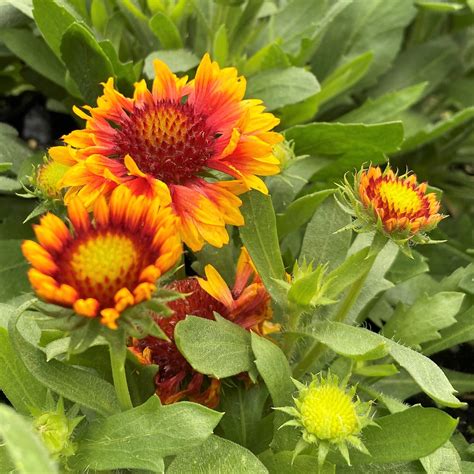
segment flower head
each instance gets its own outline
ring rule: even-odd
[[[195,371],[181,354],[174,341],[174,331],[176,324],[189,314],[208,319],[214,319],[215,312],[247,329],[251,329],[261,334],[266,334],[278,330],[278,326],[270,322],[272,315],[269,296],[255,271],[247,252],[244,248],[238,262],[236,279],[231,291],[217,271],[210,265],[206,267],[207,280],[199,278],[188,278],[173,282],[168,288],[188,295],[184,298],[167,304],[174,314],[168,318],[156,315],[156,322],[171,340],[167,341],[152,336],[139,340],[134,340],[131,349],[143,363],[154,363],[160,367],[155,379],[157,393],[165,405],[185,398],[214,408],[219,403],[220,382]]]
[[[301,429],[302,437],[295,451],[295,456],[308,445],[313,444],[319,445],[319,463],[322,465],[331,446],[337,447],[350,466],[350,461],[347,444],[367,454],[368,453],[359,436],[362,429],[372,422],[370,415],[371,404],[361,402],[355,395],[356,390],[354,386],[348,390],[344,383],[340,384],[337,376],[328,373],[327,378],[322,375],[313,377],[311,383],[307,386],[299,382],[294,381],[299,391],[295,400],[295,407],[277,407],[276,409],[295,417],[281,426],[295,426]]]
[[[53,214],[49,213],[42,217],[39,224],[33,227],[39,243],[28,240],[22,243],[23,253],[32,266],[28,273],[29,279],[36,293],[45,301],[74,309],[77,314],[90,318],[99,317],[101,323],[112,329],[117,327],[117,319],[126,308],[149,299],[156,288],[155,283],[160,276],[174,266],[181,254],[181,245],[175,229],[175,218],[168,207],[162,208],[158,200],[151,201],[144,196],[135,196],[125,187],[120,187],[113,192],[108,204],[103,196],[96,201],[92,221],[80,198],[72,199],[68,206],[68,213],[72,226],[71,231],[63,221]]]
[[[205,241],[219,247],[229,241],[225,225],[243,225],[243,218],[239,210],[241,202],[237,195],[252,188],[267,192],[266,186],[258,176],[272,175],[279,172],[279,161],[273,154],[273,145],[283,140],[281,135],[270,130],[280,122],[272,114],[266,113],[260,100],[243,100],[246,84],[244,78],[238,76],[235,68],[220,69],[206,54],[198,67],[194,81],[188,81],[186,77],[179,78],[172,73],[166,64],[157,60],[154,64],[156,76],[150,91],[144,79],[136,84],[133,98],[126,98],[115,89],[112,77],[104,85],[104,95],[98,98],[96,107],[84,106],[85,111],[75,108],[76,113],[86,121],[86,128],[74,131],[63,137],[66,146],[50,148],[49,154],[53,159],[68,166],[69,170],[62,181],[63,186],[69,188],[65,198],[66,202],[79,193],[88,207],[101,195],[106,195],[122,183],[135,193],[161,197],[162,201],[171,202],[183,240],[192,250],[199,250]],[[235,180],[222,180],[223,173]]]
[[[355,231],[363,232],[377,229],[399,244],[403,244],[410,240],[416,243],[426,243],[430,241],[425,234],[434,228],[444,216],[438,213],[440,206],[435,193],[427,193],[427,183],[418,184],[415,174],[398,176],[388,165],[384,172],[378,167],[370,167],[366,170],[362,170],[355,174],[353,187],[347,182],[341,188],[348,207],[344,207],[357,218],[353,227]]]

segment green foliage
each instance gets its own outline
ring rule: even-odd
[[[183,452],[201,444],[208,438],[219,421],[221,414],[200,405],[187,402],[178,403],[168,406],[162,406],[157,397],[153,396],[145,403],[139,407],[92,423],[88,429],[82,433],[78,440],[79,446],[78,454],[72,460],[73,467],[80,470],[91,468],[99,470],[122,468],[148,469],[157,472],[163,469],[163,458]]]
[[[195,369],[201,373],[207,374],[219,379],[224,377],[228,377],[243,372],[249,372],[251,376],[255,373],[249,333],[238,326],[217,315],[216,321],[190,316],[177,324],[175,332],[176,343],[181,352],[191,365]]]
[[[1,447],[6,450],[16,471],[23,474],[34,472],[47,472],[53,474],[60,472],[55,463],[50,459],[48,451],[39,438],[38,434],[34,432],[32,427],[22,416],[18,414],[11,408],[4,405],[0,405],[0,435],[5,445]]]
[[[72,105],[95,105],[109,77],[124,96],[132,97],[134,83],[145,77],[149,86],[154,78],[153,60],[163,60],[176,75],[193,77],[205,52],[222,67],[235,67],[246,81],[245,99],[258,99],[281,121],[277,128],[287,141],[274,148],[282,169],[280,174],[265,178],[269,196],[254,190],[240,195],[245,226],[229,230],[230,243],[220,249],[207,245],[199,252],[186,251],[184,265],[166,277],[165,283],[204,272],[205,265],[212,264],[233,289],[240,246],[245,246],[271,299],[264,315],[279,325],[273,335],[251,332],[216,314],[215,321],[190,314],[176,324],[173,340],[191,368],[203,374],[205,388],[212,377],[221,380],[220,402],[215,411],[187,401],[163,406],[153,392],[166,363],[143,365],[120,341],[119,362],[110,367],[109,341],[97,335],[98,323],[75,328],[62,309],[28,309],[30,286],[19,244],[34,235],[27,218],[36,219],[48,206],[35,199],[23,200],[15,194],[30,186],[34,163],[39,163],[47,150],[30,141],[28,145],[9,124],[0,123],[0,389],[15,410],[0,404],[0,472],[119,471],[146,472],[365,473],[472,472],[474,454],[443,407],[462,408],[474,386],[470,366],[455,372],[449,362],[474,341],[473,228],[472,158],[474,153],[474,2],[470,0],[267,0],[7,0],[0,4],[0,94],[20,115],[23,96],[40,93],[49,111],[72,113]],[[348,174],[369,164],[384,166],[389,161],[394,168],[412,170],[441,197],[443,214],[449,215],[430,236],[445,243],[414,248],[411,259],[390,242],[381,247],[372,234],[352,235],[350,218],[338,204],[337,184]],[[362,401],[374,400],[374,426],[365,427],[361,437],[371,456],[350,449],[351,468],[332,449],[318,472],[317,450],[298,447],[298,433],[291,427],[279,429],[290,418],[273,407],[292,405],[295,391],[291,377],[304,384],[309,373],[330,370],[352,385],[359,384]],[[67,409],[83,420],[70,436],[77,445],[76,453],[55,462],[33,428],[49,398],[63,398]],[[161,300],[147,307],[146,318],[132,321],[136,335],[164,336],[147,311],[170,317],[172,313]],[[441,408],[404,405],[423,391]],[[130,402],[126,408],[116,382],[117,372],[128,385]],[[252,294],[254,281],[248,280],[243,300],[236,293],[230,313]]]

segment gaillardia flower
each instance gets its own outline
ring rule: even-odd
[[[273,154],[273,146],[283,140],[281,135],[271,131],[280,121],[271,114],[265,113],[261,100],[243,100],[246,87],[245,79],[238,76],[235,68],[221,68],[205,54],[192,81],[175,76],[164,62],[156,60],[154,64],[156,76],[150,92],[144,80],[136,83],[133,98],[126,98],[115,89],[112,77],[104,85],[104,95],[98,98],[96,107],[85,106],[86,113],[76,107],[74,112],[86,121],[85,129],[75,131],[63,137],[66,146],[50,148],[49,153],[53,159],[70,167],[61,184],[69,189],[65,197],[66,203],[78,194],[88,207],[101,195],[107,195],[116,187],[122,184],[130,188],[134,193],[160,197],[165,202],[171,202],[173,211],[178,216],[178,227],[184,241],[192,250],[199,250],[205,241],[219,247],[229,241],[225,225],[243,225],[243,218],[239,210],[241,202],[237,195],[249,189],[257,189],[266,194],[267,188],[259,176],[273,175],[279,172],[279,161]],[[222,180],[226,174],[230,180]]]
[[[174,266],[180,257],[182,250],[175,226],[175,217],[168,207],[161,207],[158,200],[150,200],[144,196],[134,196],[127,187],[119,187],[112,193],[108,204],[103,196],[95,201],[93,222],[79,197],[72,199],[68,206],[68,215],[72,225],[72,232],[61,219],[50,213],[42,217],[39,224],[33,227],[39,243],[29,240],[22,242],[23,253],[32,266],[28,273],[29,279],[37,295],[47,302],[71,308],[78,314],[90,318],[99,317],[101,323],[112,329],[117,328],[117,319],[126,308],[149,299],[156,288],[155,283],[160,276]]]
[[[353,224],[354,230],[361,232],[377,230],[398,243],[403,244],[411,240],[415,243],[428,243],[430,239],[424,234],[434,228],[444,216],[438,213],[440,204],[434,193],[427,193],[427,183],[418,184],[416,176],[406,174],[399,177],[388,165],[383,172],[380,167],[370,167],[366,170],[362,170],[355,174],[353,187],[346,180],[345,185],[341,187],[346,203],[345,210],[357,218]]]
[[[337,447],[350,466],[350,461],[348,445],[353,447],[364,453],[369,454],[360,438],[360,431],[369,424],[374,424],[370,416],[371,402],[361,402],[355,394],[355,387],[347,389],[344,383],[339,383],[338,377],[329,373],[326,378],[322,375],[314,377],[308,386],[294,380],[295,384],[299,391],[297,396],[294,400],[295,407],[276,407],[275,409],[290,415],[294,418],[281,426],[295,426],[302,430],[302,437],[298,443],[294,454],[296,456],[309,445],[314,444],[318,445],[318,460],[321,467],[324,463],[328,452],[331,446]]]
[[[220,382],[195,371],[178,350],[174,340],[175,325],[189,314],[208,319],[214,319],[215,312],[246,329],[255,331],[263,335],[279,330],[278,326],[270,322],[272,315],[269,296],[255,270],[246,250],[244,248],[238,261],[236,279],[231,291],[218,272],[210,264],[206,268],[207,280],[200,278],[188,278],[173,282],[168,288],[188,295],[184,298],[170,302],[168,306],[174,313],[169,319],[156,314],[155,321],[168,337],[169,341],[150,336],[140,340],[134,339],[131,349],[144,364],[155,364],[160,367],[155,379],[156,391],[165,405],[184,399],[204,404],[212,408],[218,405]]]

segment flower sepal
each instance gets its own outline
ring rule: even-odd
[[[288,300],[295,305],[304,309],[315,308],[313,307],[335,304],[337,301],[326,296],[327,291],[334,278],[327,277],[327,265],[318,265],[315,269],[312,262],[307,263],[304,260],[301,265],[295,262],[291,283],[288,284]]]

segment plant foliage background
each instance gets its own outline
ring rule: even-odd
[[[290,378],[327,368],[345,374],[350,366],[362,398],[376,400],[376,425],[363,430],[364,443],[372,456],[351,452],[352,468],[332,452],[323,472],[405,472],[473,472],[474,452],[468,442],[472,435],[472,410],[462,405],[474,388],[471,342],[474,338],[473,230],[474,170],[474,7],[473,1],[410,0],[2,0],[0,6],[0,152],[0,388],[7,398],[0,408],[0,472],[58,472],[62,470],[32,428],[31,416],[45,411],[48,399],[62,397],[68,411],[75,403],[83,419],[74,432],[76,454],[67,459],[68,468],[76,472],[124,469],[175,472],[316,472],[317,454],[307,451],[291,463],[296,441],[294,428],[278,429],[286,417],[270,408],[289,404],[295,391]],[[344,323],[330,321],[339,304],[307,310],[296,329],[302,339],[288,359],[279,346],[255,335],[237,333],[222,323],[189,318],[183,323],[180,344],[194,368],[227,377],[220,406],[215,411],[186,401],[162,407],[153,395],[152,375],[130,359],[127,368],[135,409],[121,413],[112,385],[106,346],[98,345],[66,358],[66,334],[38,329],[36,313],[27,310],[19,321],[19,306],[31,298],[20,242],[32,236],[31,221],[46,209],[36,200],[19,197],[49,145],[75,126],[71,105],[95,104],[102,82],[113,76],[122,94],[131,94],[134,81],[153,78],[152,59],[163,59],[175,73],[193,73],[205,51],[222,66],[235,66],[247,79],[247,98],[260,98],[278,118],[288,145],[279,149],[283,172],[266,180],[271,198],[254,191],[243,196],[246,225],[235,232],[233,242],[220,250],[209,246],[187,259],[198,274],[210,262],[224,275],[232,275],[240,239],[246,246],[273,300],[275,318],[287,331],[288,295],[281,283],[296,261],[328,264],[328,271],[345,275],[330,296],[339,302],[358,275],[371,237],[337,231],[351,222],[334,200],[335,185],[347,173],[371,163],[412,170],[441,195],[445,213],[449,215],[431,235],[445,243],[414,248],[411,260],[391,242],[380,252]],[[324,358],[311,364],[300,364],[316,342],[328,348]],[[259,382],[248,389],[230,376],[247,371]],[[235,365],[235,352],[243,356]]]

